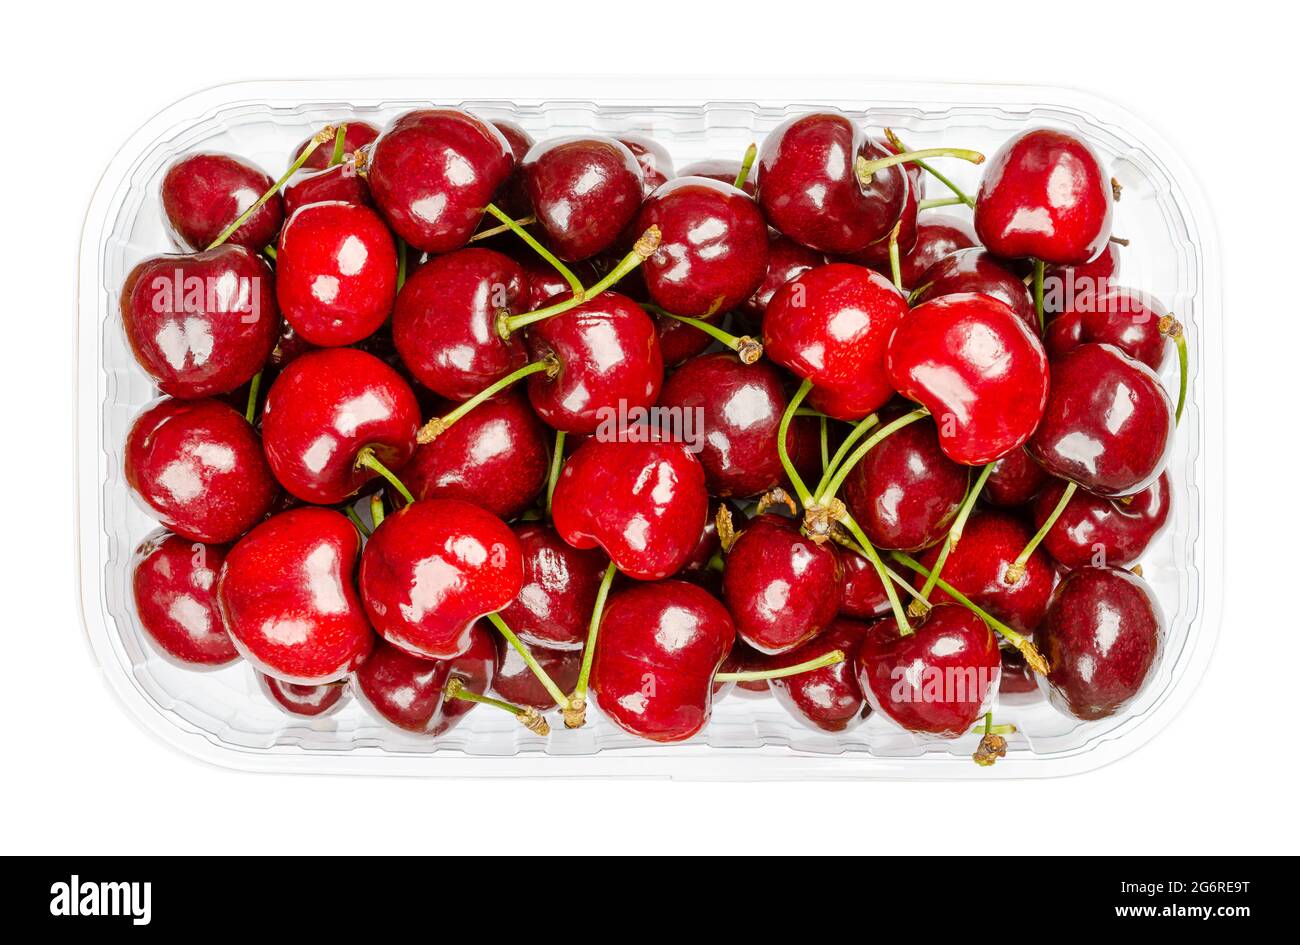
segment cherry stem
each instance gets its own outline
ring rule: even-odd
[[[530,234],[517,222],[494,204],[489,203],[485,210],[501,222],[505,227],[518,236],[561,275],[569,285],[574,297],[580,299],[584,297],[585,290],[581,282],[569,268]]]
[[[615,564],[611,561],[607,568],[598,591],[591,618],[578,680],[568,700],[568,707],[564,712],[565,723],[567,728],[580,728],[585,722],[585,710],[587,686],[594,658],[596,644],[603,612],[613,579],[617,572]]]
[[[924,199],[918,202],[918,211],[942,207],[957,205],[965,205],[968,199],[962,196]]]
[[[445,697],[494,707],[510,713],[516,717],[524,727],[537,734],[544,737],[550,734],[549,725],[540,713],[531,707],[520,707],[504,701],[479,694],[465,688],[463,681],[456,676],[448,681],[444,691]]]
[[[868,452],[886,438],[898,430],[929,415],[925,408],[918,408],[896,419],[878,430],[859,446],[853,452],[845,461],[838,466],[826,486],[820,489],[813,503],[817,505],[826,505],[833,499],[849,473]]]
[[[498,613],[489,613],[487,617],[521,657],[561,710],[567,710],[570,705],[568,698],[513,631]]]
[[[262,251],[273,263],[278,260],[278,251],[274,245],[265,246]]]
[[[901,261],[898,237],[901,226],[901,220],[894,227],[889,236],[888,253],[893,283],[900,293],[905,291],[901,271]]]
[[[873,160],[869,160],[859,155],[855,163],[856,175],[863,186],[868,185],[877,171],[901,164],[918,162],[924,159],[938,157],[951,157],[977,164],[983,163],[985,159],[984,155],[974,150],[955,148],[931,148],[914,151],[904,151]]]
[[[326,126],[312,138],[310,142],[285,173],[273,185],[221,232],[215,240],[205,248],[209,250],[216,248],[224,243],[258,210],[275,195],[302,166],[317,148],[335,136],[335,128]]]
[[[368,538],[372,533],[371,529],[368,529],[353,507],[349,506],[343,510],[345,516],[351,521],[362,536]]]
[[[755,143],[751,143],[747,148],[744,154],[739,171],[734,181],[733,186],[738,189],[742,189],[750,174],[757,155],[757,147]]]
[[[333,149],[328,166],[332,167],[341,163],[344,156],[345,139],[347,127],[347,123],[342,123],[337,128],[334,138]]]
[[[825,488],[833,472],[840,464],[856,442],[879,422],[878,414],[872,413],[858,423],[854,427],[841,443],[832,457],[828,467],[824,472],[822,479],[818,483],[814,494],[820,494]]]
[[[1033,273],[1033,290],[1035,310],[1041,334],[1045,333],[1044,296],[1044,286],[1045,264],[1042,259],[1035,259]]]
[[[787,476],[805,508],[813,503],[813,497],[792,463],[789,456],[787,446],[787,438],[789,427],[800,404],[812,389],[812,382],[805,379],[791,399],[781,419],[778,430],[777,450],[779,459]]]
[[[369,507],[373,525],[376,529],[381,525],[385,517],[385,511],[382,492],[377,492],[371,496]]]
[[[901,636],[911,635],[914,631],[907,619],[907,615],[883,561],[877,551],[851,515],[845,509],[836,520],[848,529],[874,568],[885,590]]]
[[[764,670],[716,673],[714,677],[714,682],[750,682],[784,678],[816,670],[844,662],[846,658],[844,650],[835,649],[815,658],[786,667]]]
[[[376,457],[373,447],[366,446],[358,454],[354,465],[356,469],[367,468],[377,473],[390,483],[408,503],[414,503],[415,499],[405,485]]]
[[[441,417],[433,417],[423,425],[417,433],[417,443],[423,445],[431,442],[478,406],[495,396],[521,379],[540,372],[546,372],[549,377],[554,377],[560,368],[558,358],[552,353],[548,353],[544,358],[519,368],[485,388]]]
[[[906,591],[909,595],[918,600],[922,600],[929,608],[929,603],[922,598],[919,590],[913,587],[910,582],[882,561],[885,572],[896,585]],[[866,552],[856,541],[849,537],[841,534],[834,537],[837,543],[852,551],[861,557],[870,559]]]
[[[562,430],[557,430],[555,439],[554,448],[547,484],[545,503],[545,517],[549,520],[552,516],[552,508],[553,496],[564,459],[564,448],[566,433]]]
[[[749,336],[736,336],[713,324],[696,318],[674,314],[656,305],[645,303],[641,306],[654,313],[691,326],[707,334],[738,354],[743,364],[753,364],[762,357],[763,349],[762,343]]]
[[[516,330],[565,312],[599,295],[614,285],[656,251],[662,238],[662,233],[657,225],[652,225],[639,238],[632,249],[609,273],[583,294],[576,294],[558,303],[518,315],[511,315],[504,310],[499,313],[496,326],[499,336],[505,341]]]
[[[1047,662],[1029,640],[994,617],[944,580],[939,577],[936,581],[937,586],[957,602],[980,617],[988,626],[1004,638],[1025,657],[1026,661],[1035,671],[1046,674],[1050,671]],[[932,573],[913,558],[903,552],[891,552],[891,557],[900,563],[929,578]]]
[[[978,724],[972,728],[971,734],[986,734],[1005,735],[1016,734],[1018,730],[1014,724],[1009,723],[993,725],[991,721],[991,712],[986,714],[986,718],[984,722]]]
[[[823,415],[819,417],[819,427],[820,449],[823,475],[828,474],[830,467],[830,459],[828,437],[828,418]]]
[[[1159,331],[1174,342],[1177,352],[1180,373],[1178,398],[1176,410],[1176,424],[1180,422],[1185,403],[1188,383],[1188,348],[1184,329],[1180,322],[1172,315],[1166,315],[1161,318],[1158,324]]]
[[[263,372],[259,370],[251,379],[245,413],[245,419],[250,425],[253,424],[256,413],[258,398]]]
[[[394,236],[396,247],[398,262],[398,267],[396,281],[396,288],[399,292],[406,282],[407,268],[407,255],[408,247],[405,241],[399,237]]]
[[[989,463],[984,466],[962,504],[945,540],[935,564],[932,574],[927,574],[927,580],[922,589],[922,596],[928,598],[936,585],[951,550],[960,542],[966,523],[987,480],[992,471],[994,463]],[[912,614],[917,615],[917,609],[914,605]]]
[[[1005,577],[1007,584],[1017,585],[1026,573],[1026,566],[1032,554],[1048,533],[1071,500],[1078,486],[1074,481],[1069,481],[1062,495],[1053,510],[1036,533],[1024,547],[1007,570]]]
[[[943,184],[966,205],[973,208],[975,204],[975,200],[967,194],[950,179],[923,160],[917,160],[913,162]],[[885,134],[891,144],[900,151],[907,151],[906,146],[891,129],[885,128]]]
[[[469,242],[474,242],[484,240],[512,230],[509,224],[502,224],[488,229],[481,230],[470,237]],[[535,215],[529,215],[514,221],[520,227],[531,225],[537,222]]]

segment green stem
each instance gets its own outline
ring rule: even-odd
[[[382,492],[377,492],[371,496],[369,508],[373,525],[376,529],[384,521],[385,515],[385,511]]]
[[[360,534],[365,537],[369,537],[372,533],[366,526],[354,509],[350,505],[343,510],[344,514],[354,525]]]
[[[344,156],[345,138],[347,127],[347,123],[343,123],[338,126],[335,134],[332,154],[328,166],[332,167],[341,163]]]
[[[507,224],[500,224],[500,225],[487,229],[479,231],[469,238],[470,243],[483,240],[511,231],[511,226]],[[520,227],[528,226],[536,223],[536,219],[535,215],[529,215],[514,221]]]
[[[414,503],[415,499],[406,487],[375,455],[373,447],[367,446],[360,451],[354,464],[355,468],[366,468],[375,472],[385,479],[409,503]]]
[[[1016,725],[1009,723],[999,724],[995,725],[991,723],[991,713],[987,713],[985,722],[979,723],[971,729],[971,734],[984,734],[1007,735],[1014,734],[1018,731]]]
[[[570,704],[567,697],[528,649],[498,613],[488,613],[488,618],[507,641],[513,647],[549,694],[560,709],[568,709]]]
[[[531,707],[520,707],[504,701],[476,693],[465,688],[463,681],[458,677],[454,677],[449,680],[444,689],[444,698],[461,700],[494,707],[510,713],[518,719],[524,727],[538,735],[545,736],[550,733],[550,729],[543,716]]]
[[[1035,259],[1033,271],[1033,291],[1035,310],[1041,334],[1045,332],[1044,295],[1044,286],[1045,264],[1042,259]]]
[[[253,424],[256,413],[258,398],[263,372],[260,371],[251,378],[245,414],[245,419],[249,424]]]
[[[860,155],[855,163],[855,171],[859,180],[864,186],[869,184],[875,172],[897,165],[916,162],[932,157],[951,157],[978,164],[985,160],[984,155],[974,150],[955,148],[932,148],[915,151],[904,151],[869,161]]]
[[[274,262],[278,260],[278,251],[274,245],[269,245],[263,248],[263,253]]]
[[[1042,525],[1008,568],[1006,575],[1006,582],[1013,585],[1019,583],[1025,574],[1027,562],[1034,551],[1043,540],[1068,505],[1077,488],[1077,483],[1069,480],[1057,504]]]
[[[568,283],[574,298],[583,299],[585,290],[581,282],[567,266],[530,234],[517,222],[494,204],[489,203],[485,210],[515,234],[555,269]]]
[[[737,353],[743,363],[752,364],[761,358],[763,351],[762,343],[749,336],[736,336],[713,324],[696,318],[674,314],[656,305],[646,303],[641,306],[654,313],[688,325],[705,333]]]
[[[551,377],[558,371],[559,363],[555,355],[549,354],[540,360],[529,363],[495,382],[441,417],[433,417],[421,427],[417,434],[417,442],[422,445],[431,442],[478,406],[525,377],[544,371]]]
[[[828,437],[828,418],[824,415],[819,418],[819,426],[820,448],[823,475],[828,474],[830,467],[830,459]]]
[[[817,657],[790,666],[765,670],[716,673],[714,678],[714,682],[749,682],[783,678],[808,672],[844,662],[846,658],[844,651],[836,649]]]
[[[573,692],[569,698],[569,708],[565,713],[565,723],[568,728],[580,728],[585,720],[585,705],[588,681],[590,676],[603,611],[617,569],[612,560],[607,568],[598,591],[590,621],[579,676]]]
[[[920,591],[912,586],[910,582],[882,561],[885,572],[892,581],[908,593],[911,597],[924,603],[928,611],[930,605],[921,595]],[[870,557],[858,543],[852,539],[841,535],[835,538],[837,543],[870,561]]]
[[[965,498],[951,527],[938,556],[932,575],[927,576],[927,580],[922,589],[922,595],[928,598],[936,584],[951,551],[961,540],[966,523],[987,480],[995,464],[991,462],[985,465]]]
[[[919,201],[918,206],[918,211],[942,207],[957,205],[965,205],[968,199],[964,195],[960,196],[955,195],[950,197],[936,198],[929,198]]]
[[[877,551],[851,515],[846,511],[837,519],[852,535],[875,569],[887,595],[900,635],[906,636],[914,632],[907,619],[907,615],[887,570]]]
[[[787,476],[805,508],[813,503],[813,497],[792,463],[788,454],[787,439],[790,424],[800,404],[812,389],[812,382],[805,379],[795,393],[782,416],[778,430],[777,450],[779,459]]]
[[[746,150],[738,173],[734,181],[734,187],[738,189],[742,189],[749,176],[757,155],[757,147],[755,143],[751,143]]]
[[[396,246],[398,261],[398,267],[396,281],[396,289],[400,291],[406,280],[408,247],[405,241],[399,237],[394,236]]]
[[[557,430],[555,439],[554,448],[547,484],[545,504],[545,515],[548,520],[552,517],[552,508],[553,496],[564,459],[564,448],[566,433],[562,430]]]
[[[1161,333],[1173,341],[1176,348],[1179,365],[1179,390],[1176,411],[1176,423],[1180,422],[1185,405],[1188,383],[1188,348],[1184,329],[1180,322],[1170,314],[1161,318],[1158,326]]]
[[[958,187],[952,180],[923,160],[915,160],[917,165],[945,186],[965,204],[973,208],[975,204],[975,200]],[[886,137],[894,147],[900,151],[907,151],[906,146],[891,129],[885,129]]]
[[[875,432],[850,455],[835,471],[829,482],[819,492],[812,504],[824,505],[834,498],[849,473],[866,454],[880,442],[898,430],[929,415],[925,408],[918,408],[896,419]]]
[[[828,468],[814,491],[814,495],[818,495],[824,490],[832,475],[856,442],[879,422],[878,414],[873,413],[857,423],[840,445],[832,457]]]
[[[892,280],[895,286],[901,293],[905,292],[901,271],[901,260],[898,239],[898,235],[901,223],[894,226],[889,238],[888,251]]]

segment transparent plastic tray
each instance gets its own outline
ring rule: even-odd
[[[1156,734],[1185,703],[1207,664],[1220,623],[1223,534],[1220,275],[1215,233],[1206,205],[1186,166],[1146,123],[1112,102],[1064,88],[891,82],[853,79],[441,77],[435,78],[244,82],[197,92],[160,112],[127,141],[104,174],[88,211],[81,245],[77,355],[78,529],[80,599],[85,630],[108,686],[142,725],[181,751],[220,765],[251,770],[444,776],[624,776],[715,779],[826,778],[996,778],[1053,776],[1093,769],[1128,753]],[[483,116],[511,118],[539,139],[587,131],[648,133],[668,147],[678,167],[710,156],[735,158],[787,116],[810,110],[837,109],[873,128],[892,126],[915,148],[948,143],[992,152],[1013,132],[1033,124],[1065,128],[1089,140],[1124,187],[1114,231],[1132,241],[1124,251],[1120,283],[1151,291],[1183,321],[1190,343],[1190,393],[1170,469],[1174,500],[1170,525],[1141,561],[1170,622],[1163,658],[1144,694],[1121,715],[1085,724],[1056,713],[1037,695],[1001,698],[995,717],[1018,725],[1008,756],[987,770],[970,762],[976,736],[948,742],[919,740],[877,715],[845,735],[817,733],[794,721],[773,699],[731,695],[719,702],[705,732],[685,743],[661,746],[628,736],[598,716],[583,729],[534,737],[502,713],[474,711],[453,731],[435,740],[400,733],[369,716],[354,700],[336,715],[312,721],[288,716],[264,697],[246,663],[203,674],[172,666],[145,641],[130,600],[132,549],[156,526],[130,501],[122,470],[122,447],[129,423],[156,392],[130,355],[116,308],[124,276],[140,258],[169,249],[157,190],[165,168],[176,156],[198,148],[234,152],[277,174],[294,145],[327,122],[360,118],[381,126],[405,110],[434,104],[463,106]],[[944,170],[973,192],[980,169],[949,161]]]

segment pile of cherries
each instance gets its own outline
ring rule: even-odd
[[[143,260],[123,285],[119,310],[132,351],[164,396],[136,417],[124,445],[127,483],[163,527],[139,546],[132,580],[140,624],[165,656],[198,669],[250,662],[268,696],[291,714],[320,717],[353,695],[378,717],[406,731],[436,737],[478,704],[509,712],[536,734],[585,724],[590,702],[627,733],[668,743],[696,735],[724,694],[772,695],[796,720],[823,731],[847,731],[876,711],[909,731],[943,739],[983,733],[975,759],[987,765],[1005,752],[1008,726],[992,718],[997,694],[1042,690],[1058,710],[1085,721],[1112,715],[1137,697],[1159,661],[1165,618],[1135,563],[1170,516],[1169,458],[1186,387],[1186,348],[1179,323],[1151,297],[1115,284],[1123,241],[1110,234],[1118,187],[1086,142],[1042,127],[1014,135],[989,162],[976,197],[962,192],[932,162],[985,159],[959,147],[909,151],[891,130],[873,138],[840,113],[790,118],[738,161],[711,160],[675,171],[666,149],[646,137],[579,136],[535,143],[521,127],[448,107],[407,112],[382,131],[360,121],[327,128],[299,146],[279,181],[234,155],[189,153],[166,170],[161,205],[181,252]],[[1183,375],[1177,407],[1156,373],[1174,351]],[[971,208],[972,222],[936,208]]]

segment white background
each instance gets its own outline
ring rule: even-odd
[[[0,469],[8,514],[0,558],[0,720],[0,852],[91,853],[164,852],[228,853],[621,851],[639,854],[704,850],[748,852],[1297,852],[1296,763],[1300,718],[1295,590],[1298,528],[1294,396],[1297,380],[1297,122],[1294,33],[1282,6],[1237,2],[1228,10],[1091,0],[1085,4],[757,2],[374,4],[173,3],[28,6],[4,27],[0,126],[5,182],[0,213],[0,348],[5,461]],[[544,782],[466,783],[245,775],[210,768],[174,753],[128,721],[93,669],[74,604],[72,359],[76,253],[84,211],[103,167],[128,134],[164,105],[198,88],[243,78],[477,72],[859,74],[886,77],[1076,85],[1119,100],[1164,132],[1194,166],[1215,210],[1224,252],[1227,335],[1228,536],[1225,622],[1213,663],[1192,702],[1159,737],[1136,754],[1099,772],[1064,780],[1014,783],[716,784]]]

